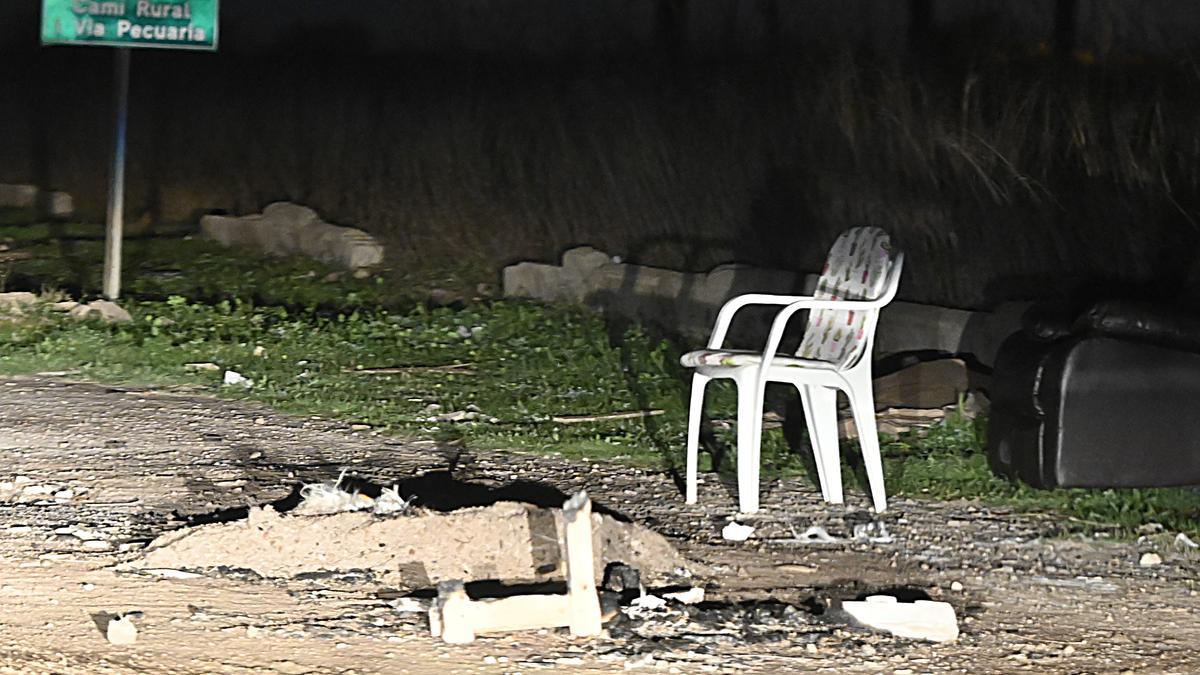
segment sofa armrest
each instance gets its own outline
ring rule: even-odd
[[[1071,334],[1086,336],[1105,336],[1180,350],[1200,352],[1200,317],[1177,307],[1125,300],[1103,300],[1094,303],[1078,316],[1071,328]]]

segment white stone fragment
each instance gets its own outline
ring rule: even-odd
[[[242,386],[248,388],[252,386],[252,380],[249,379],[237,372],[232,370],[225,370],[223,377],[223,384],[229,386]]]
[[[110,619],[106,628],[106,638],[111,644],[118,645],[129,645],[134,643],[137,639],[138,631],[131,619],[127,615]]]
[[[683,591],[668,593],[664,593],[662,597],[671,600],[684,604],[689,605],[702,603],[705,598],[705,590],[701,587],[693,587]]]
[[[843,603],[843,609],[856,623],[888,632],[899,637],[939,642],[955,641],[959,633],[956,616],[952,606],[944,602],[921,600],[911,603],[900,603],[894,596],[870,596],[864,601],[848,601]]]
[[[725,540],[738,542],[745,541],[754,533],[755,529],[753,526],[744,525],[732,520],[722,530],[722,536]]]
[[[1139,558],[1139,565],[1143,567],[1150,567],[1162,564],[1163,560],[1159,554],[1152,552],[1146,552]]]

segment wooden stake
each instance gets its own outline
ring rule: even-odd
[[[591,503],[585,491],[579,491],[563,505],[563,515],[565,527],[566,569],[569,605],[569,626],[572,636],[597,636],[601,630],[599,598],[595,586],[595,570],[593,554]]]
[[[473,641],[477,634],[567,626],[574,636],[593,636],[601,633],[601,615],[598,595],[595,588],[591,514],[591,502],[582,490],[564,504],[564,540],[568,593],[564,595],[522,595],[503,598],[470,600],[460,579],[438,583],[438,597],[429,610],[431,633],[449,643],[465,643]]]

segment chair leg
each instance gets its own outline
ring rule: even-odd
[[[843,503],[843,488],[842,484],[837,414],[837,390],[830,387],[811,385],[809,389],[809,398],[812,403],[812,415],[815,432],[814,450],[817,462],[823,467],[822,478],[826,487],[825,491],[826,501],[835,504]]]
[[[686,464],[685,495],[686,503],[693,504],[697,501],[698,481],[698,452],[701,418],[706,387],[711,378],[695,372],[692,379],[686,446]]]
[[[871,380],[868,373],[866,380],[852,383],[852,390],[847,392],[850,402],[859,438],[864,465],[866,470],[874,509],[878,514],[886,510],[886,494],[877,429]]]
[[[822,458],[816,426],[813,413],[813,404],[808,385],[796,384],[801,400],[810,442],[814,455],[814,462],[816,466],[820,488],[823,500],[829,501],[829,496],[824,464]]]
[[[763,405],[762,400],[762,387],[757,380],[757,370],[747,368],[743,375],[736,378],[738,391],[737,444],[737,459],[739,511],[743,513],[753,513],[759,511],[760,449]]]

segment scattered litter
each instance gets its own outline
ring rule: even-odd
[[[1035,583],[1058,587],[1086,589],[1093,592],[1113,593],[1119,590],[1115,584],[1105,581],[1100,577],[1077,577],[1073,579],[1055,579],[1042,576],[1034,576],[1029,579]]]
[[[429,601],[414,597],[406,597],[408,596],[394,599],[386,603],[398,612],[405,613],[416,613],[427,612],[429,608]]]
[[[355,491],[347,491],[340,488],[341,483],[346,473],[344,469],[335,482],[327,482],[306,484],[301,488],[300,495],[302,500],[292,513],[303,515],[326,515],[350,511],[355,511],[371,509],[374,505],[375,500],[366,495],[361,494]]]
[[[220,366],[214,363],[208,362],[197,362],[193,363],[185,363],[183,367],[187,370],[196,371],[216,371],[221,370]]]
[[[809,527],[802,533],[797,534],[793,527],[792,531],[795,536],[795,540],[805,543],[840,543],[841,540],[829,534],[823,527],[814,525]]]
[[[76,526],[64,526],[54,529],[55,534],[71,536],[86,542],[87,541],[102,540],[106,539],[104,534]]]
[[[671,600],[687,605],[692,605],[702,603],[705,598],[705,590],[701,587],[693,587],[683,591],[668,593],[664,593],[662,597]]]
[[[1180,547],[1195,549],[1200,547],[1200,545],[1195,542],[1184,533],[1180,531],[1175,538],[1175,544]]]
[[[631,607],[643,610],[655,610],[660,609],[666,606],[666,601],[661,597],[651,594],[644,594],[639,597],[634,599],[631,603]]]
[[[853,527],[853,538],[857,541],[866,541],[871,543],[882,544],[894,543],[894,539],[887,529],[886,524],[880,521],[871,521],[873,522],[858,524]]]
[[[876,595],[867,597],[865,601],[845,601],[842,609],[858,624],[888,632],[896,636],[938,642],[954,641],[959,633],[956,616],[952,606],[944,602],[921,600],[911,603],[901,603],[894,596]]]
[[[566,415],[552,416],[551,421],[560,424],[571,424],[591,422],[624,420],[646,418],[665,414],[665,410],[659,409],[651,409],[647,410],[642,410],[593,415]]]
[[[151,576],[162,578],[183,580],[188,579],[200,578],[202,575],[197,573],[171,568],[149,568],[140,570],[140,572]]]
[[[336,481],[319,483],[305,484],[301,489],[300,494],[302,501],[292,512],[301,515],[324,515],[352,511],[371,510],[378,515],[388,515],[406,512],[411,506],[413,501],[404,499],[400,496],[398,484],[384,489],[376,500],[356,491],[343,489],[341,486],[347,472],[343,470]]]
[[[136,627],[129,616],[118,616],[110,619],[106,627],[106,638],[111,644],[118,645],[127,645],[132,644],[137,640],[138,631]]]
[[[230,370],[225,370],[223,378],[223,384],[227,386],[242,386],[246,388],[249,388],[253,386],[253,381],[245,377],[236,371]]]
[[[746,540],[755,532],[755,527],[741,524],[735,521],[730,521],[722,530],[722,536],[724,540],[740,542]]]
[[[374,507],[374,513],[381,515],[387,515],[406,512],[412,505],[413,499],[405,500],[400,496],[398,484],[382,490],[380,496],[375,500]]]
[[[1146,552],[1139,558],[1139,565],[1143,567],[1150,567],[1162,564],[1163,560],[1159,554],[1152,552]]]

